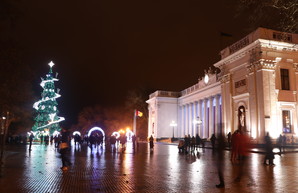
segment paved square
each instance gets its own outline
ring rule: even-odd
[[[130,142],[127,147],[126,152],[111,152],[104,148],[96,148],[91,152],[89,147],[83,144],[82,148],[71,148],[70,155],[73,164],[69,170],[65,172],[61,171],[61,162],[60,155],[53,145],[33,145],[33,150],[29,153],[28,146],[16,145],[7,146],[6,156],[0,180],[0,192],[6,193],[17,192],[67,192],[71,193],[80,192],[159,192],[194,192],[211,193],[215,192],[248,193],[254,192],[271,193],[293,193],[298,192],[298,187],[296,183],[298,176],[297,170],[298,166],[297,157],[297,153],[288,153],[281,156],[276,155],[274,161],[277,166],[266,166],[262,164],[264,155],[259,153],[251,153],[244,170],[243,177],[240,182],[233,182],[239,171],[239,165],[231,163],[229,159],[230,152],[225,150],[224,173],[226,185],[225,189],[218,189],[214,186],[219,182],[217,173],[216,154],[210,149],[200,149],[198,154],[179,154],[176,145],[159,144],[155,144],[153,151],[150,151],[147,143],[140,143],[137,151],[133,152]]]

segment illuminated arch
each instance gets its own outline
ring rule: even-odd
[[[88,133],[88,137],[90,137],[91,133],[94,131],[100,131],[102,134],[104,138],[105,136],[105,132],[99,127],[93,127]]]
[[[126,133],[127,141],[132,141],[132,137],[134,134],[131,130],[127,129]]]
[[[77,134],[80,136],[81,136],[81,133],[78,131],[74,131],[73,134],[73,136]]]
[[[113,131],[112,136],[116,136],[116,140],[117,139],[120,137],[120,133],[118,132],[114,132]]]

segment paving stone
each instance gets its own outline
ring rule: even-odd
[[[0,188],[0,193],[27,192],[41,193],[46,192],[56,193],[105,192],[138,192],[147,193],[156,192],[160,193],[165,192],[193,192],[212,193],[223,192],[228,193],[263,192],[278,193],[283,192],[290,193],[298,192],[298,187],[295,185],[298,175],[296,171],[298,167],[298,154],[294,153],[281,154],[283,156],[275,156],[275,166],[265,166],[262,164],[264,155],[259,153],[251,153],[244,169],[243,177],[240,182],[233,182],[239,172],[239,164],[234,164],[229,161],[230,151],[225,151],[223,166],[226,186],[224,190],[215,188],[215,184],[219,183],[217,171],[216,153],[213,153],[211,149],[200,149],[198,154],[179,154],[177,146],[173,145],[156,144],[153,151],[150,151],[147,143],[141,143],[138,150],[134,153],[129,143],[125,152],[118,151],[114,153],[108,151],[104,148],[94,148],[92,152],[85,144],[80,148],[71,148],[69,155],[73,163],[68,171],[61,171],[61,161],[59,153],[52,145],[34,145],[31,152],[28,151],[26,146],[8,145],[5,155],[4,165],[1,169]]]

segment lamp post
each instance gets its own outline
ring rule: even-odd
[[[0,140],[1,144],[0,145],[0,176],[2,172],[1,170],[3,162],[2,159],[3,161],[4,150],[5,142],[7,134],[8,127],[9,113],[10,112],[6,112],[6,116],[2,116],[1,121],[1,125]]]
[[[198,136],[199,134],[199,127],[202,123],[202,119],[201,121],[200,117],[198,117],[192,122],[196,125],[197,131]]]
[[[174,139],[174,128],[178,125],[174,122],[176,121],[172,121],[170,124],[171,127],[173,127],[173,133],[172,142]]]

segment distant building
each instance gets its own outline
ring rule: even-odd
[[[295,136],[298,130],[298,105],[297,101],[298,81],[298,34],[290,34],[263,28],[259,28],[237,42],[226,48],[221,51],[221,60],[213,65],[219,69],[218,73],[211,70],[206,71],[205,76],[199,79],[198,83],[180,92],[162,91],[157,91],[151,94],[147,100],[149,113],[149,121],[148,136],[152,135],[157,138],[183,137],[189,134],[194,137],[197,133],[203,138],[210,138],[212,134],[221,132],[225,134],[239,129],[246,132],[257,141],[261,141],[267,131],[274,139],[281,134],[287,135],[290,140],[293,134]]]

